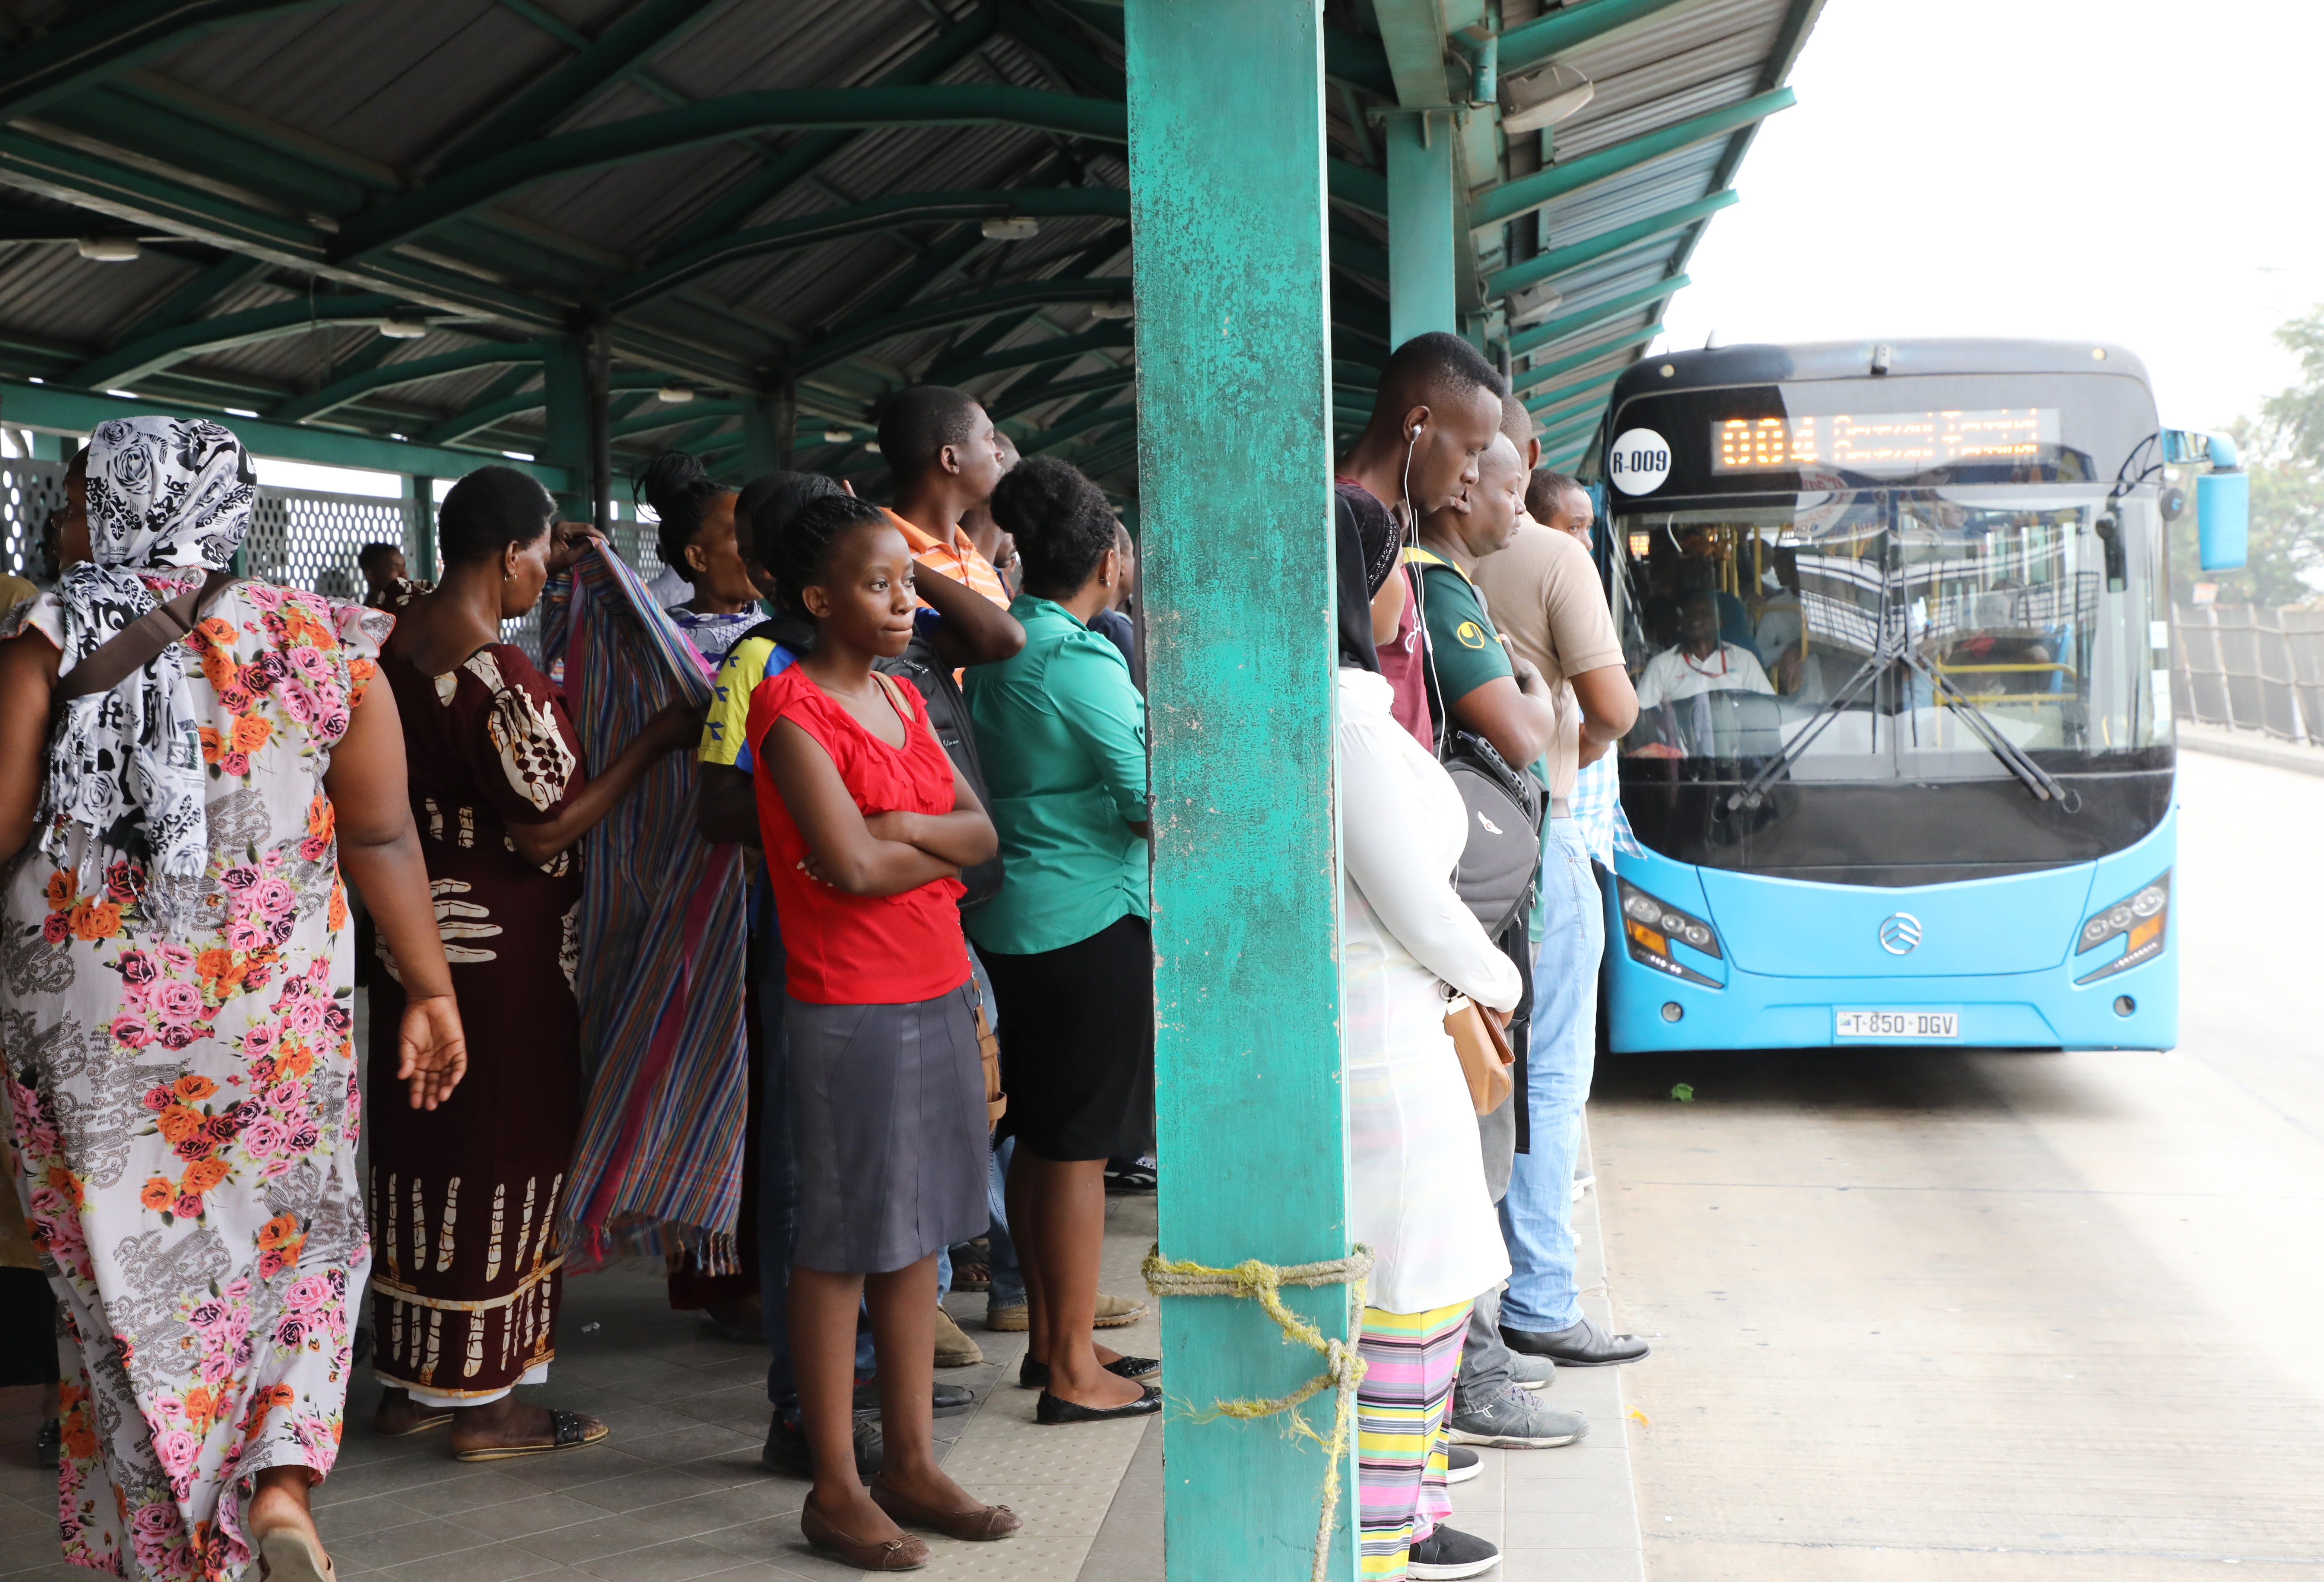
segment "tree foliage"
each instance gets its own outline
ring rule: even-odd
[[[2191,508],[2172,529],[2172,579],[2176,597],[2186,600],[2198,581],[2218,584],[2219,602],[2276,605],[2309,603],[2324,594],[2324,307],[2278,329],[2277,339],[2301,359],[2301,381],[2266,400],[2261,419],[2238,419],[2230,428],[2251,479],[2250,537],[2246,565],[2240,572],[2200,571],[2195,514]]]

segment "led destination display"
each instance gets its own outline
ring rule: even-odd
[[[1712,474],[1821,467],[1861,471],[1915,471],[1962,461],[2037,457],[2044,447],[2060,442],[2059,409],[2054,407],[1886,413],[1776,416],[1720,420],[1711,427]]]

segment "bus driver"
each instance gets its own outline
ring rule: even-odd
[[[1720,639],[1720,611],[1711,593],[1699,592],[1687,598],[1683,609],[1680,643],[1653,657],[1641,672],[1636,688],[1640,710],[1717,691],[1747,691],[1773,695],[1775,691],[1757,657],[1748,648]]]

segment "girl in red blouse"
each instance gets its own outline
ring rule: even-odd
[[[958,873],[997,850],[994,828],[931,731],[917,693],[872,670],[874,658],[901,655],[913,632],[913,560],[903,538],[876,506],[844,495],[814,501],[793,520],[776,553],[780,598],[816,628],[809,656],[760,684],[748,720],[761,832],[788,955],[785,1022],[798,1177],[796,1239],[789,1290],[790,1333],[803,1420],[816,1472],[800,1522],[807,1541],[864,1570],[910,1568],[929,1553],[902,1523],[977,1541],[1005,1537],[1020,1524],[1006,1507],[980,1505],[938,1469],[932,1454],[931,1394],[937,1252],[985,1228],[987,1127],[968,958],[957,916]],[[882,1469],[868,1490],[856,1478],[853,1445],[853,1358],[858,1296],[868,1297],[879,1366],[885,1452]]]

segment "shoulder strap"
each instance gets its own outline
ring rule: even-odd
[[[876,668],[871,673],[881,687],[900,716],[910,722],[917,722],[920,713],[908,703],[906,692],[902,685],[889,674]]]
[[[195,621],[236,578],[229,569],[212,570],[198,587],[161,603],[113,636],[59,679],[51,694],[52,713],[78,697],[111,690],[191,631]]]

